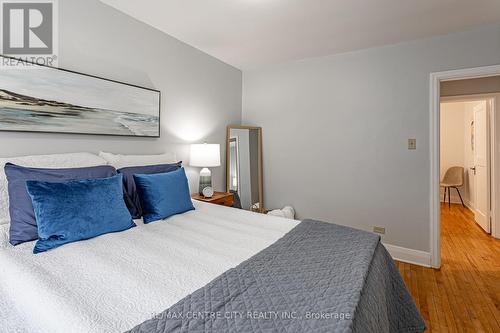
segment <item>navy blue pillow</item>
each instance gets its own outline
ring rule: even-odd
[[[29,168],[7,163],[4,167],[8,182],[9,208],[11,222],[10,225],[10,244],[16,245],[37,239],[38,237],[37,225],[31,199],[26,189],[26,181],[33,180],[55,182],[62,182],[70,180],[101,178],[116,175],[116,170],[111,166],[101,166],[78,168],[55,169],[35,168]]]
[[[178,170],[166,173],[154,174],[147,175],[143,174],[136,174],[134,177],[142,204],[144,223],[148,223],[166,218],[170,216],[188,211],[194,209],[190,196],[188,183],[184,168]]]
[[[60,246],[64,244],[95,237],[103,234],[121,231],[134,227],[135,225],[123,199],[122,175],[116,175],[108,178],[80,180],[58,183],[39,181],[26,181],[26,188],[32,200],[38,226],[38,239],[32,253],[40,253]]]
[[[151,174],[164,173],[173,171],[178,170],[181,166],[183,162],[179,162],[172,164],[165,164],[145,166],[138,166],[128,167],[122,168],[117,170],[117,172],[123,174],[125,196],[125,200],[128,208],[133,218],[137,219],[141,218],[143,214],[140,197],[139,197],[133,175],[136,174]]]

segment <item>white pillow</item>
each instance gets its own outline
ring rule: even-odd
[[[141,166],[147,165],[166,164],[177,163],[176,157],[175,153],[167,153],[155,155],[126,155],[116,154],[105,152],[100,152],[99,156],[107,161],[111,165],[117,169],[124,168],[122,167]]]
[[[84,152],[80,153],[74,153],[60,154],[27,156],[4,158],[0,158],[0,225],[10,223],[8,195],[8,188],[6,176],[4,171],[4,167],[7,162],[26,167],[49,168],[60,168],[87,167],[103,165],[107,165],[107,161],[104,159],[94,154]]]

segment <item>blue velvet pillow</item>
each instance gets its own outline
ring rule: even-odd
[[[32,200],[38,226],[38,239],[32,253],[40,253],[60,246],[67,243],[88,239],[104,234],[121,231],[134,227],[135,225],[123,199],[122,174],[107,178],[97,179],[77,180],[59,183],[36,181],[26,181],[27,190]]]
[[[123,175],[125,196],[126,203],[129,210],[131,214],[134,219],[138,219],[142,217],[143,213],[140,198],[137,192],[137,188],[134,179],[133,174],[151,174],[164,173],[173,171],[178,170],[181,166],[182,162],[171,164],[166,164],[143,166],[126,167],[116,170]]]
[[[167,217],[194,209],[190,196],[188,183],[184,168],[178,170],[166,173],[154,174],[149,175],[141,174],[134,175],[135,182],[137,186],[142,205],[144,222],[147,223],[167,218]]]
[[[77,168],[54,169],[21,167],[7,162],[4,168],[8,183],[9,207],[10,217],[11,221],[10,226],[10,235],[9,240],[12,245],[17,245],[25,242],[34,240],[38,238],[37,225],[31,199],[26,189],[26,181],[31,180],[54,182],[62,182],[70,180],[104,178],[116,175],[116,170],[111,166],[101,166]]]

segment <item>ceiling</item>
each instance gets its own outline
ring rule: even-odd
[[[476,26],[500,21],[500,0],[140,0],[100,0],[105,3],[227,63],[244,70],[270,64],[349,51],[405,41],[463,30]]]

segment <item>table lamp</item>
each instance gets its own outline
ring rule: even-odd
[[[200,171],[199,184],[199,191],[200,195],[203,195],[203,189],[207,187],[212,187],[211,172],[208,168],[220,166],[220,144],[210,144],[204,143],[202,144],[191,144],[190,149],[190,166],[196,167],[200,167],[203,169]]]

